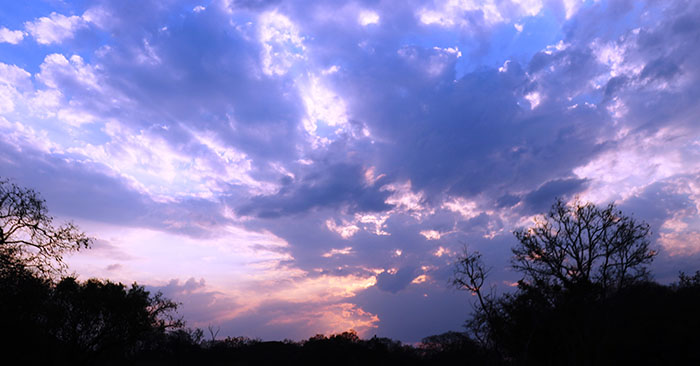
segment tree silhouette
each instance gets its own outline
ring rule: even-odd
[[[656,254],[650,247],[649,226],[623,214],[612,203],[601,209],[590,203],[575,202],[571,204],[556,200],[549,212],[536,220],[534,227],[514,231],[518,243],[513,249],[513,267],[523,275],[515,292],[496,296],[492,293],[484,293],[487,271],[479,253],[464,251],[456,263],[453,285],[478,295],[473,318],[466,323],[471,336],[506,364],[544,365],[577,364],[584,365],[631,361],[646,364],[664,360],[676,360],[677,356],[656,350],[655,346],[661,345],[678,353],[679,344],[700,343],[697,334],[682,342],[676,334],[688,334],[679,318],[667,319],[676,307],[681,293],[695,306],[699,305],[697,278],[682,274],[680,285],[670,288],[650,282],[647,267]],[[700,319],[691,312],[685,312],[686,321],[697,324]],[[646,296],[654,297],[655,303],[642,299]],[[658,342],[660,334],[665,338]]]
[[[48,213],[45,201],[33,190],[20,187],[8,180],[0,180],[0,263],[4,269],[20,264],[31,269],[42,275],[56,275],[62,273],[66,267],[63,261],[63,255],[68,252],[75,251],[89,246],[92,240],[71,222],[57,227],[53,225],[53,218]]]
[[[0,350],[3,356],[21,363],[36,364],[91,364],[99,365],[126,364],[153,348],[160,349],[168,340],[168,330],[182,329],[183,323],[175,314],[177,304],[163,297],[160,293],[151,294],[142,287],[135,284],[128,288],[122,284],[93,279],[83,282],[68,277],[56,282],[40,277],[20,264],[0,274]]]
[[[158,293],[153,295],[136,284],[127,289],[124,285],[96,279],[80,282],[71,277],[60,278],[66,266],[63,260],[63,254],[89,247],[91,240],[72,223],[54,226],[52,217],[48,215],[45,201],[33,190],[22,188],[6,180],[0,180],[0,331],[0,351],[6,358],[28,364],[123,364],[149,348],[155,347],[167,337],[166,329],[182,329],[183,323],[174,313],[178,305]]]
[[[605,291],[617,289],[644,278],[648,273],[647,266],[657,253],[650,249],[649,235],[650,231],[649,225],[622,214],[613,203],[602,209],[591,203],[583,203],[576,201],[570,205],[558,198],[548,213],[537,219],[533,227],[516,230],[515,234],[520,244],[513,249],[514,256],[513,260],[514,268],[525,275],[525,281],[540,288],[571,288],[595,283]]]

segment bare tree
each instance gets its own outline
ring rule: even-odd
[[[624,215],[612,203],[601,209],[591,203],[583,203],[576,201],[570,206],[559,198],[547,214],[537,219],[535,225],[527,229],[521,229],[514,232],[520,243],[513,250],[514,255],[513,262],[514,268],[525,274],[525,280],[538,287],[552,287],[571,288],[578,285],[595,283],[601,285],[604,291],[619,288],[645,277],[648,273],[646,266],[657,253],[650,249],[649,235],[650,231],[649,225]]]
[[[497,310],[491,293],[484,293],[483,289],[489,270],[485,266],[481,258],[481,254],[477,251],[470,252],[465,245],[462,254],[458,257],[451,280],[452,286],[460,290],[468,291],[478,298],[474,305],[474,312],[472,320],[467,322],[467,327],[478,342],[485,346],[491,346],[489,331],[493,329],[492,323],[493,312]]]
[[[473,292],[478,298],[472,318],[466,323],[471,333],[488,350],[494,351],[505,363],[520,364],[597,364],[603,348],[601,341],[610,330],[606,326],[612,319],[608,314],[616,308],[606,301],[616,302],[625,299],[623,288],[631,290],[642,287],[648,275],[647,267],[657,253],[650,248],[650,226],[624,214],[612,203],[600,209],[593,204],[575,201],[569,205],[560,199],[555,201],[548,213],[537,218],[533,227],[514,231],[519,242],[513,249],[512,267],[523,274],[516,291],[496,296],[492,294],[484,295],[483,290],[487,274],[479,253],[465,251],[455,265],[453,283],[456,287]],[[691,280],[687,276],[680,278],[687,283]]]
[[[215,329],[214,326],[210,324],[208,326],[208,331],[210,335],[211,339],[211,342],[215,342],[217,336],[220,331],[220,327],[217,326]]]
[[[488,295],[483,294],[482,291],[488,272],[481,258],[481,254],[477,251],[471,252],[465,247],[462,254],[458,257],[452,278],[452,285],[458,289],[470,291],[473,295],[477,296],[479,306],[483,309],[487,311],[487,305]]]
[[[0,180],[0,262],[4,268],[19,264],[31,269],[42,275],[60,274],[66,267],[63,261],[63,254],[89,247],[91,240],[72,223],[67,223],[57,227],[53,225],[53,217],[49,216],[45,202],[34,190],[22,188],[7,180]]]

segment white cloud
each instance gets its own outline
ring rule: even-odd
[[[426,238],[428,240],[438,240],[441,238],[441,234],[439,231],[433,230],[422,230],[424,231],[420,231],[420,234]]]
[[[532,92],[530,93],[525,95],[524,98],[530,103],[530,107],[532,111],[533,110],[540,104],[542,100],[542,95],[538,92]]]
[[[21,90],[27,89],[31,87],[30,74],[23,69],[18,67],[15,65],[9,65],[0,62],[0,113],[9,113],[14,111],[16,103],[22,98]]]
[[[340,70],[340,67],[337,65],[333,65],[328,68],[321,71],[323,75],[328,75],[336,73]]]
[[[263,14],[259,18],[259,40],[262,45],[262,66],[264,74],[279,76],[286,74],[295,63],[306,58],[305,53],[304,38],[300,36],[297,27],[289,18],[282,14],[275,12],[268,12]]]
[[[41,17],[32,22],[25,22],[25,29],[35,38],[38,43],[48,45],[54,43],[62,43],[64,40],[73,38],[76,31],[87,26],[87,22],[82,17],[76,16],[67,17],[61,14],[53,12],[47,17]]]
[[[465,219],[470,219],[479,216],[482,212],[478,210],[478,206],[476,202],[461,197],[457,197],[443,203],[442,208],[449,210],[453,212],[458,213]]]
[[[502,1],[486,0],[488,1],[465,0],[444,0],[442,1],[437,1],[435,7],[431,8],[422,8],[417,11],[417,17],[423,24],[430,25],[438,25],[444,27],[468,27],[471,25],[470,16],[466,16],[467,13],[479,13],[483,18],[484,23],[488,26],[519,19],[526,16],[535,16],[541,12],[543,5],[541,0],[522,0]]]
[[[306,83],[300,87],[300,92],[307,111],[307,118],[303,120],[303,125],[306,131],[311,137],[313,146],[317,147],[325,145],[331,142],[338,135],[348,130],[348,119],[345,102],[340,96],[324,85],[319,77],[311,75]],[[334,131],[323,133],[318,128],[320,123],[330,127],[334,127]]]
[[[584,199],[600,202],[611,200],[624,200],[639,192],[652,183],[678,175],[692,173],[700,170],[700,162],[688,159],[681,153],[685,149],[692,149],[692,139],[688,130],[663,128],[651,136],[635,135],[628,135],[617,142],[617,148],[599,155],[582,166],[576,168],[572,171],[581,179],[588,179],[591,183],[586,192],[582,194]],[[669,146],[668,141],[676,141],[673,145]]]
[[[700,253],[700,232],[696,231],[685,231],[687,232],[682,232],[660,233],[659,242],[671,256],[688,256]]]
[[[115,17],[110,14],[107,10],[101,7],[93,7],[88,9],[83,13],[82,18],[85,22],[90,23],[98,27],[103,28],[107,28],[112,22],[116,21]]]
[[[25,70],[15,65],[11,65],[0,62],[0,84],[5,84],[17,88],[25,88],[31,86],[31,79],[30,81],[31,74]]]
[[[103,131],[110,137],[110,141],[97,145],[87,144],[81,147],[71,149],[71,153],[82,154],[86,159],[103,164],[119,175],[129,180],[140,184],[139,190],[160,201],[167,201],[176,197],[191,196],[209,198],[222,189],[219,183],[238,184],[244,186],[254,193],[268,193],[276,189],[250,177],[252,167],[250,159],[243,153],[224,144],[211,132],[190,130],[193,142],[199,152],[194,154],[171,145],[156,129],[142,130],[135,130],[124,124],[117,121],[107,121]]]
[[[63,99],[63,95],[58,89],[48,89],[44,90],[37,90],[29,101],[29,105],[33,113],[44,118],[55,116],[57,111],[61,105]]]
[[[541,0],[512,0],[515,4],[519,5],[523,15],[528,16],[534,16],[539,14],[543,8],[543,4]]]
[[[326,226],[329,230],[338,234],[344,239],[348,239],[355,235],[359,231],[359,227],[353,223],[350,223],[345,221],[340,225],[336,224],[335,220],[331,219],[326,220]]]
[[[363,26],[366,26],[372,24],[378,24],[380,19],[379,15],[375,12],[366,10],[359,12],[358,19],[358,23]]]
[[[390,212],[391,214],[399,212],[407,213],[419,220],[425,216],[430,215],[435,212],[424,204],[425,199],[425,195],[422,191],[414,192],[410,181],[407,181],[401,184],[389,184],[382,187],[382,190],[392,192],[390,196],[384,202],[395,207]]]
[[[15,101],[18,97],[15,89],[4,85],[0,85],[0,114],[7,113],[11,112],[15,110]]]
[[[579,9],[584,2],[584,0],[563,0],[563,2],[565,10],[565,15],[566,19],[570,19]]]
[[[3,142],[7,143],[19,151],[31,149],[39,151],[43,153],[50,153],[59,150],[60,146],[53,142],[47,135],[46,131],[38,131],[25,123],[19,122],[11,122],[0,115],[0,135],[3,136]],[[0,106],[2,103],[2,99],[0,99]]]
[[[322,257],[327,258],[328,258],[339,255],[347,255],[352,253],[352,247],[345,247],[341,249],[332,249],[329,251],[323,254]]]
[[[635,50],[633,48],[637,39],[624,39],[614,42],[607,42],[597,39],[590,44],[590,47],[599,62],[609,68],[609,77],[614,77],[624,75],[632,77],[638,75],[642,70],[644,66],[644,60],[637,60],[628,56]]]
[[[447,256],[448,256],[452,255],[452,251],[449,249],[441,246],[432,254],[438,257]]]
[[[74,55],[67,59],[63,54],[50,54],[45,57],[44,61],[40,66],[40,73],[35,77],[47,86],[51,88],[60,88],[64,82],[75,83],[92,92],[97,91],[101,91],[102,87],[98,79],[95,67],[89,64],[85,64],[81,56]]]
[[[23,40],[25,35],[24,31],[16,30],[11,30],[5,27],[0,27],[0,43],[4,43],[17,44]]]

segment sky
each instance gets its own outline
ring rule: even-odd
[[[520,275],[509,268],[515,229],[528,226],[559,197],[605,204],[615,201],[623,212],[651,224],[653,248],[659,252],[651,268],[657,281],[669,283],[681,271],[694,272],[700,265],[700,1],[459,0],[412,1],[116,0],[0,1],[0,176],[41,193],[57,222],[72,221],[96,240],[92,248],[67,257],[70,268],[81,280],[93,277],[144,285],[181,303],[180,312],[191,327],[220,329],[219,335],[299,340],[317,334],[356,330],[362,337],[383,336],[409,342],[461,327],[471,312],[472,296],[449,287],[452,265],[465,246],[480,251],[490,269],[489,286],[506,292]]]

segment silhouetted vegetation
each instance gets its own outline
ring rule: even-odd
[[[176,304],[157,295],[153,296],[142,287],[135,285],[128,287],[107,281],[91,280],[82,283],[68,276],[57,282],[42,278],[19,265],[9,270],[2,271],[0,278],[0,315],[1,343],[4,349],[3,356],[12,355],[18,362],[32,364],[56,364],[70,361],[77,364],[121,364],[167,338],[166,330],[182,327],[182,322],[173,316]]]
[[[53,219],[48,213],[45,202],[34,190],[22,188],[5,179],[0,179],[0,263],[4,269],[20,264],[31,269],[36,273],[43,276],[60,275],[65,268],[62,258],[64,253],[75,251],[89,246],[91,240],[72,223],[67,223],[56,228],[53,224]]]
[[[515,232],[520,244],[514,248],[514,268],[523,274],[515,292],[498,295],[483,290],[487,273],[479,253],[464,253],[457,264],[454,280],[455,286],[472,292],[477,296],[476,311],[467,323],[470,335],[502,363],[511,365],[700,364],[700,288],[700,271],[692,277],[681,273],[678,283],[666,286],[653,282],[646,268],[656,254],[649,246],[649,226],[623,214],[612,204],[602,210],[591,203],[567,205],[559,199],[547,215],[533,227]]]
[[[652,281],[646,268],[656,254],[650,248],[648,226],[622,214],[611,204],[602,210],[591,204],[568,205],[558,200],[546,217],[530,229],[515,231],[520,243],[514,250],[513,266],[523,274],[515,292],[499,295],[483,290],[488,275],[479,253],[465,253],[457,264],[454,285],[477,295],[476,310],[464,333],[449,332],[424,338],[418,345],[409,345],[387,338],[360,339],[354,330],[329,336],[317,335],[303,341],[265,341],[243,337],[216,338],[216,332],[210,327],[210,339],[205,339],[202,329],[189,329],[176,314],[177,304],[136,284],[129,287],[105,280],[78,281],[71,277],[61,277],[62,254],[88,245],[90,239],[71,224],[55,228],[43,202],[36,193],[0,180],[0,350],[5,363],[11,360],[16,364],[133,365],[452,365],[517,365],[700,364],[700,271],[692,275],[681,274],[677,283],[665,286]]]

